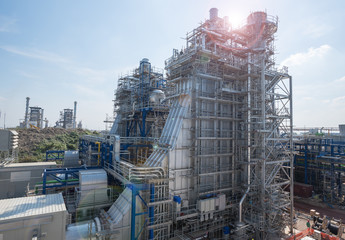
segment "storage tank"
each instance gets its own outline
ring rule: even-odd
[[[151,104],[159,104],[165,99],[165,95],[163,91],[158,89],[154,89],[150,95],[149,99]]]

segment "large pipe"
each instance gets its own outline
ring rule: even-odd
[[[77,105],[77,101],[75,101],[74,104],[73,121],[73,127],[75,130],[76,126],[76,117]]]
[[[239,204],[239,222],[242,222],[242,206],[245,199],[248,193],[249,193],[250,188],[249,185],[245,193],[242,197]]]
[[[28,121],[29,107],[29,103],[30,99],[28,96],[26,99],[26,106],[24,122],[24,128],[27,128],[28,126]]]

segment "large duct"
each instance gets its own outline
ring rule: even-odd
[[[77,128],[76,127],[76,115],[77,105],[77,101],[75,101],[74,104],[73,121],[73,129]]]
[[[24,124],[24,128],[27,128],[28,126],[28,122],[29,108],[29,103],[30,99],[28,96],[26,99],[26,106],[25,115]]]

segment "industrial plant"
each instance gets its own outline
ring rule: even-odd
[[[301,130],[298,134],[293,128],[292,79],[287,67],[277,68],[275,61],[275,35],[278,29],[278,18],[261,11],[250,13],[243,25],[236,29],[231,26],[227,17],[218,17],[218,9],[212,8],[209,12],[209,18],[187,33],[183,49],[173,49],[173,54],[165,60],[165,69],[155,68],[148,58],[137,59],[138,66],[128,74],[119,77],[114,100],[115,119],[110,130],[97,135],[85,135],[79,139],[79,149],[72,151],[47,151],[46,161],[35,163],[16,163],[18,134],[12,130],[1,130],[0,135],[0,151],[3,155],[0,167],[0,239],[148,239],[152,240],[225,239],[325,239],[343,239],[343,227],[341,218],[331,218],[317,209],[307,209],[304,215],[295,210],[295,200],[310,199],[316,196],[331,207],[345,205],[345,127],[341,124],[339,134],[321,134],[320,128],[316,133]],[[30,106],[28,96],[23,128],[43,128],[43,108]],[[55,127],[70,129],[77,128],[77,101],[72,109],[67,108],[62,111]],[[297,226],[300,218],[308,220],[309,228],[300,232]],[[54,160],[63,160],[60,165]]]

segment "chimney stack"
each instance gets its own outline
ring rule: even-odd
[[[75,101],[74,104],[73,121],[73,129],[77,128],[76,127],[76,117],[77,105],[77,101]]]
[[[30,99],[28,96],[26,99],[26,108],[25,113],[24,124],[24,128],[27,128],[28,126],[28,122],[29,108],[29,103]]]

